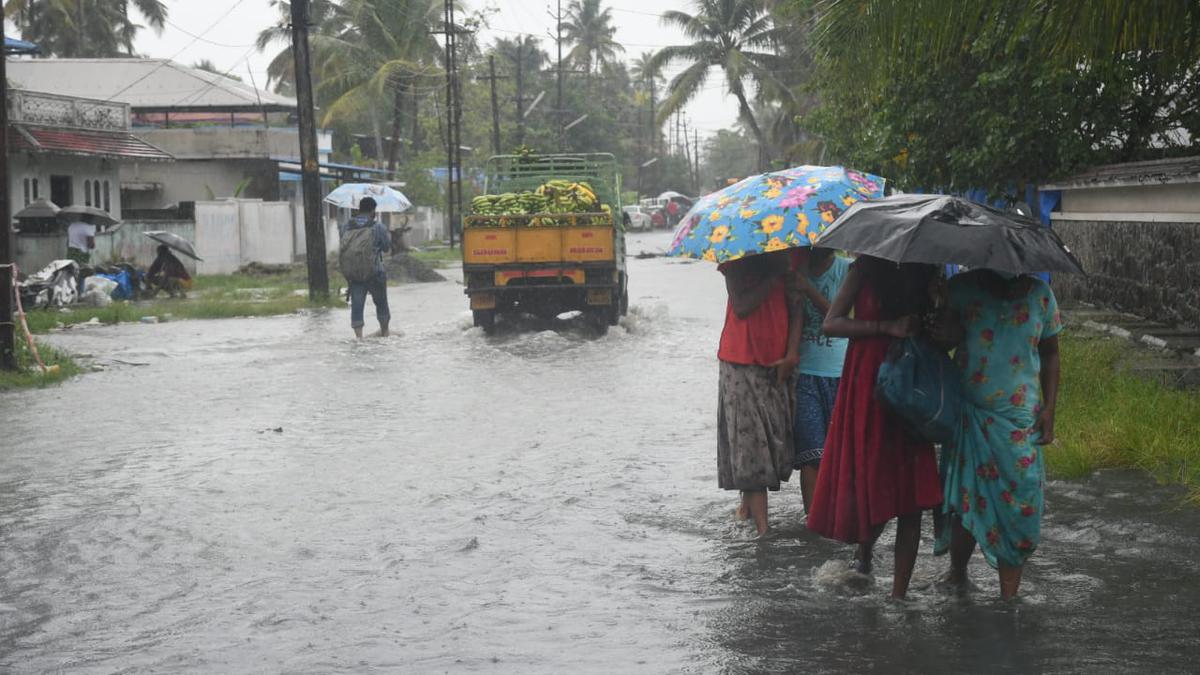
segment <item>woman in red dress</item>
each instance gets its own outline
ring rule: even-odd
[[[900,422],[881,406],[874,394],[877,371],[894,339],[915,335],[921,329],[921,316],[932,308],[929,289],[938,269],[927,265],[900,265],[862,255],[852,266],[823,323],[823,331],[829,336],[850,338],[840,386],[830,424],[808,527],[826,537],[858,545],[854,567],[859,573],[870,574],[874,543],[890,519],[898,518],[892,598],[905,598],[918,550],[922,511],[940,505],[942,498],[933,446],[910,435]]]

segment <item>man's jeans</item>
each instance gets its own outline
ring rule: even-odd
[[[387,296],[386,277],[380,275],[368,282],[349,282],[349,291],[351,307],[351,328],[360,328],[364,326],[364,308],[367,294],[370,294],[375,305],[377,320],[382,324],[390,321],[390,314]]]

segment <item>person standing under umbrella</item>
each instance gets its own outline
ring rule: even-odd
[[[806,513],[810,512],[821,459],[844,362],[848,342],[846,338],[830,337],[822,332],[822,323],[849,270],[850,261],[828,248],[798,249],[808,255],[801,255],[796,277],[805,300],[803,332],[796,378],[794,438],[796,456],[794,467],[800,472],[802,497]]]
[[[949,283],[949,307],[962,321],[942,328],[937,338],[959,344],[955,353],[967,399],[964,405],[964,424],[953,443],[943,446],[941,462],[944,485],[944,513],[950,517],[950,527],[941,528],[934,553],[950,552],[950,569],[945,581],[962,589],[967,583],[967,565],[977,543],[989,565],[998,569],[1001,597],[1009,600],[1018,594],[1024,563],[1038,546],[1043,508],[1044,467],[1041,447],[1053,442],[1060,366],[1057,336],[1064,327],[1055,296],[1046,282],[1034,277],[982,269],[955,276]]]
[[[78,214],[74,220],[68,225],[67,232],[68,241],[67,258],[73,260],[81,266],[89,265],[91,260],[91,251],[95,249],[95,240],[97,228],[88,214]]]
[[[852,265],[824,320],[823,331],[827,336],[850,338],[807,527],[825,537],[859,545],[852,567],[863,575],[871,573],[874,544],[888,522],[897,519],[892,598],[905,598],[919,546],[922,511],[937,506],[942,500],[933,445],[910,435],[899,419],[892,416],[874,396],[877,373],[894,339],[915,335],[921,328],[921,319],[934,305],[930,290],[939,277],[935,266],[916,264],[900,265],[869,256],[860,256]]]
[[[339,225],[341,250],[339,254],[343,272],[347,277],[351,311],[351,325],[356,337],[362,339],[365,322],[364,313],[366,297],[369,293],[375,305],[377,319],[380,326],[379,337],[389,336],[390,313],[387,296],[387,280],[383,254],[391,251],[391,235],[386,225],[376,219],[376,201],[370,197],[363,197],[359,203],[356,216]],[[358,257],[354,249],[361,244],[366,244],[364,251],[370,259],[365,272],[360,278],[346,268],[346,260]],[[354,243],[353,231],[371,227],[370,241]],[[357,263],[356,268],[365,266]]]
[[[799,360],[799,344],[803,318],[792,274],[792,254],[785,250],[748,256],[717,267],[724,274],[729,300],[719,348],[718,457],[719,488],[741,491],[741,502],[736,513],[741,520],[752,519],[760,536],[768,533],[768,491],[777,491],[789,479],[793,469],[792,415],[793,411],[792,375]]]

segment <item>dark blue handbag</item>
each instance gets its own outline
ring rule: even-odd
[[[879,368],[876,383],[876,397],[896,415],[907,423],[912,433],[933,443],[946,443],[952,441],[957,428],[961,425],[961,412],[964,395],[958,369],[947,355],[922,338],[905,338],[895,342]]]

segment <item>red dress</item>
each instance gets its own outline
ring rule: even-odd
[[[808,528],[826,537],[849,543],[869,542],[872,529],[898,516],[932,508],[942,503],[942,496],[933,445],[910,436],[876,400],[874,392],[877,373],[891,343],[891,337],[851,338],[820,466],[816,490],[807,523]],[[869,282],[863,282],[855,302],[855,319],[880,320],[880,303]]]

